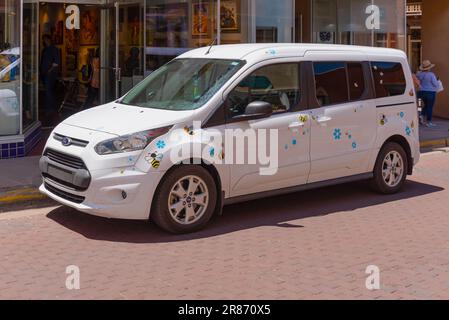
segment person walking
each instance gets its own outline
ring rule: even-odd
[[[83,109],[89,108],[93,107],[95,101],[98,97],[99,90],[100,86],[100,53],[97,47],[94,54],[90,59],[89,63],[90,67],[90,76],[88,86],[87,98],[84,104]]]
[[[419,98],[421,98],[424,104],[422,111],[420,122],[428,127],[435,127],[436,125],[432,123],[433,115],[433,110],[435,103],[436,99],[436,95],[440,88],[440,83],[436,75],[431,71],[435,66],[428,60],[424,60],[419,68],[420,70],[417,74],[420,84],[420,90],[418,94]]]
[[[49,125],[51,125],[52,117],[55,117],[57,111],[56,100],[56,85],[59,71],[59,67],[61,64],[60,50],[53,44],[52,38],[49,34],[44,34],[42,38],[44,48],[42,51],[40,65],[40,73],[42,81],[44,85],[45,91],[45,118]]]

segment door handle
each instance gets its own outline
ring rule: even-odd
[[[294,122],[290,124],[289,127],[290,129],[301,128],[299,127],[304,127],[305,123],[303,122]]]
[[[326,126],[328,122],[332,120],[332,118],[327,116],[320,116],[322,117],[318,117],[317,120],[318,124],[323,125],[321,126]]]
[[[294,122],[289,125],[289,130],[290,130],[295,133],[299,132],[299,130],[300,128],[305,126],[305,123],[303,122]]]

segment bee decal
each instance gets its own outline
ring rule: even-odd
[[[185,126],[184,129],[185,132],[190,135],[194,135],[193,127],[191,126],[189,127]]]
[[[380,121],[380,125],[383,126],[388,122],[388,121],[385,115],[382,115]]]
[[[145,158],[146,161],[155,169],[157,169],[160,165],[161,160],[162,162],[163,156],[162,154],[158,154],[156,150],[155,152],[148,154]]]
[[[304,123],[308,121],[308,116],[306,115],[300,115],[299,117],[299,121]]]

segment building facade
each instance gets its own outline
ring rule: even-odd
[[[58,80],[53,93],[59,107],[53,111],[60,119],[76,111],[86,98],[90,61],[98,52],[100,64],[100,89],[96,100],[97,104],[114,100],[125,93],[134,85],[157,68],[185,51],[214,43],[223,44],[265,42],[310,42],[336,44],[349,44],[396,48],[406,51],[417,50],[407,42],[406,0],[206,0],[122,0],[112,1],[86,0],[50,1],[26,0],[0,0],[0,86],[0,158],[11,158],[23,156],[30,152],[41,137],[43,113],[46,92],[40,74],[43,35],[49,35],[59,52]]]

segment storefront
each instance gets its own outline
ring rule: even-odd
[[[78,110],[86,102],[93,58],[98,54],[100,73],[100,89],[94,99],[95,105],[116,99],[157,68],[185,51],[214,43],[223,44],[263,42],[310,42],[348,44],[398,48],[406,51],[406,31],[405,0],[207,0],[164,0],[74,1],[0,0],[0,158],[11,158],[23,156],[29,153],[41,137],[42,123],[51,125]],[[42,82],[41,57],[44,46],[42,39],[45,34],[49,36],[59,55],[58,76],[52,97],[57,102],[53,112],[54,117],[49,119],[45,107],[48,94]]]

